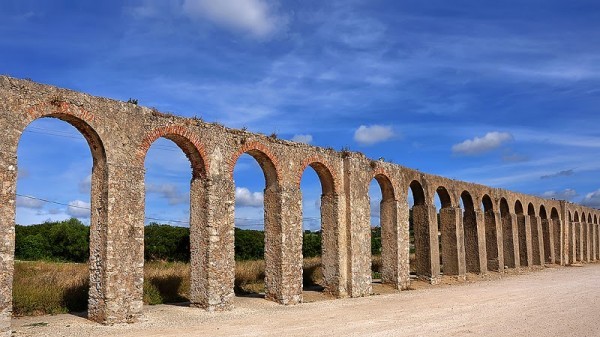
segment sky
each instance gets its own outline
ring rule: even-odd
[[[600,28],[600,4],[596,1],[408,1],[352,0],[310,1],[240,0],[177,0],[81,1],[5,0],[0,3],[0,73],[119,100],[137,99],[139,104],[183,116],[198,116],[208,121],[325,147],[346,148],[429,173],[550,198],[562,199],[600,208]],[[88,145],[75,129],[63,121],[43,119],[33,122],[24,132],[18,149],[17,223],[26,224],[77,217],[86,222],[89,216],[89,179],[92,161]],[[176,145],[167,140],[157,140],[146,157],[146,220],[186,226],[189,218],[189,196],[190,164]],[[259,167],[250,156],[241,157],[235,168],[237,226],[252,228],[262,225],[264,180]],[[319,229],[319,180],[310,168],[301,181],[306,229]],[[378,187],[372,183],[373,222],[377,222]]]

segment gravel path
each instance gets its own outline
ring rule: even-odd
[[[182,306],[164,305],[145,307],[144,322],[128,325],[102,326],[73,315],[42,316],[13,319],[14,336],[248,336],[489,336],[600,336],[600,264],[588,264],[581,267],[555,267],[517,275],[492,275],[489,279],[452,285],[443,285],[363,298],[321,301],[289,307],[285,307],[257,298],[236,298],[236,309],[230,312],[210,313],[197,309]]]

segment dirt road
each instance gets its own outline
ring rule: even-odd
[[[322,301],[290,307],[286,307],[255,298],[237,298],[235,310],[223,313],[208,313],[198,309],[168,305],[145,307],[145,321],[134,325],[101,326],[72,315],[49,316],[13,319],[14,336],[245,336],[528,336],[600,336],[600,264],[590,264],[582,267],[559,267],[518,275],[503,276],[499,279],[454,285],[445,285],[364,298]]]

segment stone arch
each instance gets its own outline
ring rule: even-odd
[[[504,265],[509,268],[515,268],[516,266],[515,249],[514,244],[513,231],[517,229],[513,228],[513,217],[510,211],[509,207],[508,202],[503,196],[500,200],[500,214],[502,226],[504,259]]]
[[[488,270],[493,271],[501,270],[502,264],[499,260],[498,238],[496,226],[496,214],[494,208],[494,203],[489,195],[485,194],[482,198],[482,202],[484,215],[486,244],[487,264]]]
[[[425,205],[425,191],[420,182],[416,180],[413,180],[410,184],[410,189],[412,192],[414,200],[414,205]]]
[[[205,147],[202,143],[197,135],[184,126],[176,125],[155,128],[147,133],[138,148],[137,155],[138,162],[143,166],[148,149],[159,138],[164,138],[172,141],[182,150],[190,162],[192,169],[192,174],[193,178],[205,178],[208,171],[208,157],[206,154]]]
[[[184,126],[176,125],[154,128],[145,135],[137,151],[137,160],[144,166],[148,151],[154,142],[160,138],[165,138],[176,144],[189,160],[191,167],[190,194],[190,213],[189,218],[190,240],[190,253],[190,301],[193,305],[207,307],[208,301],[203,290],[206,286],[205,279],[207,265],[204,257],[207,253],[207,247],[203,242],[203,237],[207,237],[206,230],[208,223],[208,217],[206,213],[207,201],[206,181],[208,168],[206,164],[207,158],[204,148],[198,137]],[[142,257],[140,264],[144,262]]]
[[[280,183],[277,157],[263,144],[258,142],[249,142],[242,145],[233,155],[229,163],[230,176],[233,177],[233,170],[237,161],[242,154],[248,154],[254,158],[258,163],[262,170],[266,181],[266,189],[277,189],[280,187]]]
[[[477,217],[472,197],[470,193],[466,190],[461,193],[461,200],[463,208],[463,222],[465,254],[466,271],[476,273],[482,272],[480,265],[479,243],[477,223]]]
[[[517,217],[517,230],[518,234],[519,254],[520,259],[518,264],[522,267],[528,266],[529,262],[529,255],[528,249],[526,223],[526,217],[524,213],[524,209],[522,204],[520,200],[515,201],[515,213]]]
[[[549,221],[547,214],[545,205],[540,205],[539,214],[540,214],[541,230],[541,237],[543,252],[543,258],[542,263],[553,263],[554,255],[552,249],[552,241],[550,219]]]
[[[377,182],[381,192],[382,198],[380,202],[380,218],[381,240],[381,256],[382,262],[381,279],[382,283],[390,284],[396,288],[401,288],[401,284],[400,266],[402,261],[399,260],[398,231],[398,205],[394,185],[388,174],[383,169],[378,169],[373,172],[373,177]]]
[[[450,194],[447,189],[443,186],[438,186],[436,190],[436,194],[437,194],[440,200],[442,209],[452,207],[453,204],[451,195]]]
[[[89,263],[88,319],[98,322],[109,322],[111,318],[106,316],[109,310],[105,301],[108,292],[106,279],[108,271],[106,268],[107,238],[109,230],[108,209],[108,179],[107,154],[105,148],[105,143],[92,125],[95,124],[95,116],[78,106],[62,101],[51,101],[53,102],[39,104],[30,108],[27,112],[26,124],[20,132],[20,136],[25,128],[34,121],[41,118],[54,118],[64,121],[76,128],[86,140],[93,159],[91,179],[90,211]],[[141,304],[142,294],[140,290],[132,295],[133,299]],[[11,204],[13,217],[11,223],[14,231],[14,214],[16,214],[15,204]],[[14,235],[11,244],[14,248]],[[16,171],[15,176],[14,186],[16,186]],[[9,272],[12,274],[12,264]],[[12,283],[8,288],[12,290]],[[141,282],[138,287],[141,291]]]
[[[533,265],[541,265],[540,237],[539,233],[538,224],[538,216],[537,218],[534,205],[530,202],[528,205],[528,211],[527,211],[530,221],[531,240],[532,250],[532,261]]]
[[[307,167],[311,167],[316,172],[321,184],[322,190],[322,195],[332,195],[337,194],[338,187],[336,186],[338,185],[336,177],[331,167],[326,161],[319,157],[314,156],[308,158],[303,161],[300,167],[300,171],[298,177],[298,185],[299,187],[303,175]]]
[[[265,244],[264,249],[265,271],[265,299],[285,304],[300,303],[302,296],[302,265],[301,256],[302,242],[301,238],[302,232],[300,224],[294,233],[284,233],[283,228],[286,219],[282,213],[286,206],[285,202],[291,198],[300,198],[299,193],[287,197],[282,191],[277,159],[266,145],[258,142],[246,142],[238,149],[230,159],[229,168],[232,180],[234,167],[241,154],[247,154],[254,158],[261,168],[265,179],[265,187],[263,195],[264,209],[264,224]],[[284,262],[293,264],[293,275],[285,275],[281,272]],[[284,240],[286,235],[295,239]],[[301,223],[302,219],[299,217],[295,220]],[[296,257],[290,261],[291,255]],[[286,251],[291,254],[286,257]],[[232,228],[234,223],[232,216]]]
[[[340,284],[342,278],[341,269],[339,239],[337,235],[339,226],[338,219],[339,211],[336,192],[337,189],[335,180],[331,170],[323,159],[316,157],[309,157],[302,162],[301,169],[298,180],[298,186],[300,189],[301,180],[303,175],[309,167],[313,169],[317,175],[321,186],[320,209],[321,251],[321,264],[323,276],[323,283],[324,292],[331,294],[335,296],[340,296],[343,292],[342,288],[346,285]],[[302,206],[299,211],[302,213]],[[299,218],[303,219],[302,214]]]

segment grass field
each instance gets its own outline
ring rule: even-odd
[[[16,261],[13,288],[13,316],[54,314],[86,311],[89,280],[88,264],[48,262],[38,261],[34,262]],[[188,296],[190,284],[190,275],[189,264],[180,262],[147,262],[144,267],[144,304],[174,303],[188,301]],[[239,294],[259,293],[264,291],[264,277],[265,265],[263,260],[255,261],[236,261],[235,292]],[[304,285],[320,284],[322,277],[319,257],[304,259]]]

